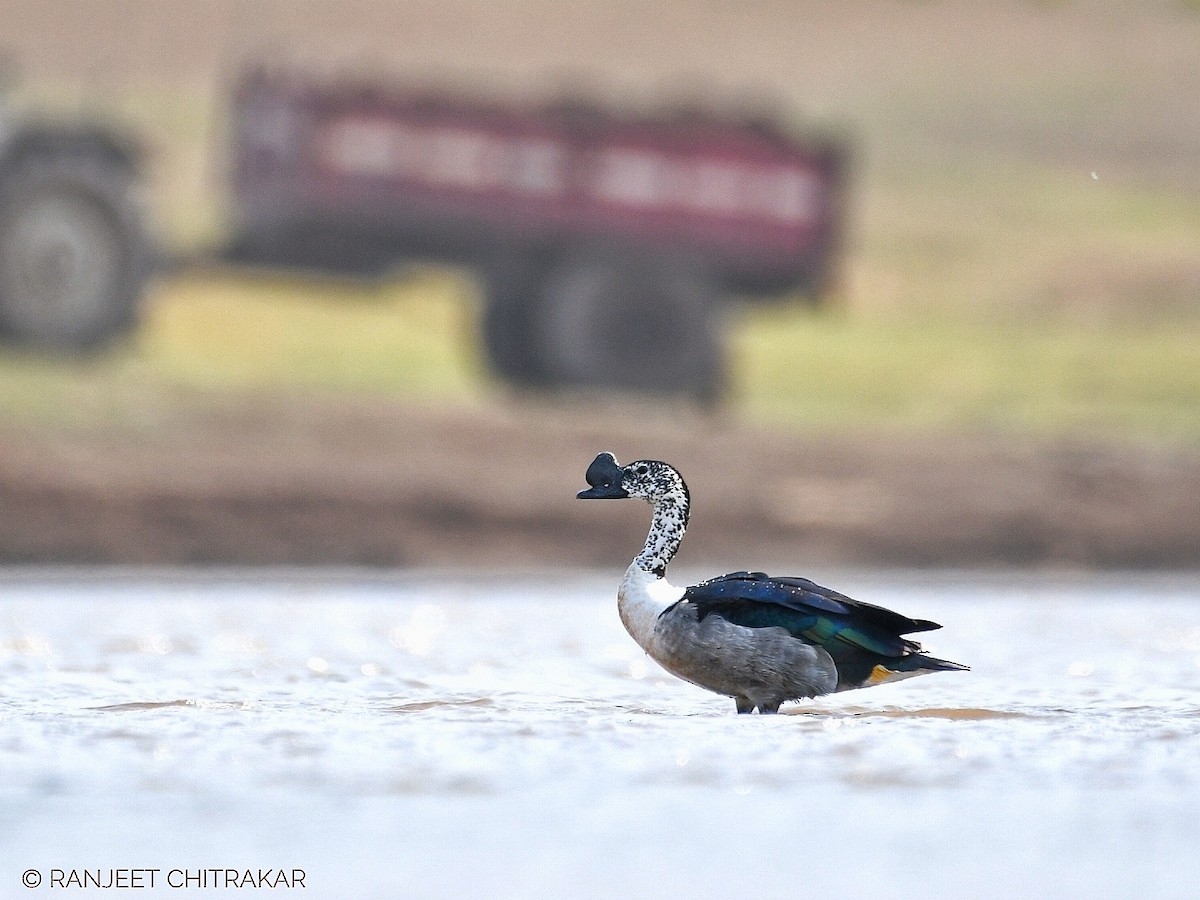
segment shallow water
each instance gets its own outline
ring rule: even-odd
[[[973,665],[972,673],[947,673],[785,707],[789,715],[738,717],[731,702],[674,680],[648,661],[622,630],[613,607],[614,574],[551,578],[343,573],[335,577],[16,572],[0,578],[0,897],[133,893],[51,885],[52,870],[109,879],[112,870],[157,869],[155,887],[136,896],[210,896],[221,888],[168,886],[205,869],[304,869],[304,897],[853,897],[916,892],[925,897],[1195,897],[1200,873],[1200,580],[1192,576],[1064,578],[850,574],[822,579],[859,597],[946,625],[924,639],[932,653]],[[27,869],[43,878],[39,890],[20,886]]]

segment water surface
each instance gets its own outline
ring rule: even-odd
[[[972,665],[972,673],[948,673],[788,706],[780,717],[736,717],[732,702],[674,680],[651,663],[621,630],[612,599],[618,573],[554,577],[344,573],[337,576],[9,572],[0,586],[0,897],[62,895],[47,884],[52,869],[159,868],[159,883],[136,896],[212,896],[214,890],[164,888],[167,870],[303,868],[305,897],[863,897],[914,891],[928,897],[1195,897],[1200,867],[1200,588],[1191,576],[1064,578],[850,574],[822,579],[859,597],[946,625],[924,639],[932,653]],[[43,875],[39,890],[20,887],[26,869]],[[75,889],[75,896],[115,896],[114,891]]]

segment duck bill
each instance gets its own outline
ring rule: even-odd
[[[577,494],[577,499],[627,499],[630,495],[618,485],[610,485],[608,486],[594,486]]]

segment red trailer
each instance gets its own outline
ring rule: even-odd
[[[620,115],[597,106],[563,103],[524,108],[371,85],[315,82],[297,76],[257,71],[242,80],[235,91],[232,118],[235,249],[240,259],[366,273],[382,272],[404,258],[443,259],[477,268],[488,288],[482,337],[495,371],[519,384],[579,384],[712,396],[720,387],[723,365],[715,312],[725,296],[772,296],[793,288],[818,298],[830,282],[841,232],[846,151],[830,139],[796,139],[768,122],[729,119],[693,110],[673,110],[653,117]]]

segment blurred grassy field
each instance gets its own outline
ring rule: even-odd
[[[808,429],[857,428],[982,430],[1196,441],[1200,436],[1200,326],[1147,325],[1130,328],[1086,327],[1057,322],[991,323],[930,317],[897,321],[788,312],[753,316],[737,334],[739,395],[753,418]]]
[[[0,418],[93,426],[109,421],[133,424],[201,404],[246,395],[268,404],[271,397],[307,394],[464,401],[480,394],[484,384],[473,342],[473,299],[467,282],[450,274],[431,272],[398,282],[376,286],[334,281],[233,274],[195,274],[161,278],[149,298],[146,320],[133,337],[114,350],[82,359],[60,358],[10,350],[0,353]]]
[[[730,409],[759,423],[811,431],[937,429],[1069,433],[1190,441],[1200,439],[1200,322],[1177,320],[1083,326],[1073,320],[994,321],[958,316],[891,317],[791,306],[738,312],[730,321],[733,371]],[[134,428],[212,401],[242,396],[269,405],[272,397],[379,398],[472,404],[491,400],[500,389],[482,368],[475,342],[476,299],[469,280],[433,270],[378,287],[220,274],[180,276],[163,280],[153,296],[146,325],[127,346],[89,360],[59,360],[11,352],[0,355],[0,419],[74,426],[120,423]]]

